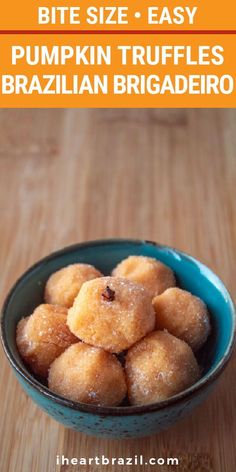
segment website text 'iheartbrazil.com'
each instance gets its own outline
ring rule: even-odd
[[[176,457],[154,457],[146,458],[142,455],[135,455],[131,457],[111,457],[109,458],[104,455],[92,457],[66,457],[64,454],[56,456],[56,466],[75,466],[79,467],[88,466],[133,466],[179,466],[179,459]]]

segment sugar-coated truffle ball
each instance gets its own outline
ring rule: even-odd
[[[60,306],[46,304],[42,304],[36,308],[31,316],[21,319],[17,327],[16,341],[19,352],[25,363],[29,365],[31,369],[35,374],[43,377],[47,377],[49,366],[63,351],[73,343],[78,342],[78,340],[70,331],[66,323],[67,319],[67,309]]]
[[[166,329],[175,336],[185,341],[196,351],[204,344],[210,332],[210,322],[207,308],[202,300],[188,292],[179,288],[169,288],[162,294],[154,298],[153,304],[156,314],[156,325],[157,329]]]
[[[52,274],[48,280],[45,289],[45,302],[47,303],[59,305],[64,306],[68,308],[72,306],[75,298],[79,292],[81,287],[83,283],[89,280],[97,278],[102,276],[101,272],[93,266],[88,264],[76,263],[63,268]]]
[[[124,371],[116,356],[103,350],[103,349],[95,347],[80,342],[70,347],[53,362],[49,371],[48,384],[50,389],[54,392],[62,396],[72,400],[101,406],[116,406],[120,404],[126,395],[127,390]]]
[[[111,352],[118,353],[128,348],[137,341],[155,328],[155,314],[152,306],[151,299],[145,288],[127,279],[110,277],[103,277],[84,283],[79,293],[74,302],[73,307],[69,309],[67,321],[70,330],[78,337],[89,344],[103,348]]]
[[[130,256],[122,261],[121,261],[113,271],[111,275],[118,277],[124,277],[129,279],[144,286],[149,292],[152,297],[153,297],[161,293],[168,288],[176,285],[175,277],[173,271],[168,267],[159,261],[155,259],[149,257],[139,256]]]
[[[181,340],[164,331],[155,331],[147,336],[130,349],[126,357],[126,362],[125,366],[129,400],[132,405],[140,405],[158,402],[169,398],[193,385],[200,378],[200,373],[198,365],[194,355],[189,345]]]

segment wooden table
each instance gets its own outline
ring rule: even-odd
[[[187,251],[207,264],[219,274],[231,291],[235,293],[236,267],[236,110],[27,110],[1,110],[0,115],[0,156],[1,242],[0,247],[1,301],[17,277],[33,262],[54,250],[73,243],[90,239],[110,237],[128,237],[152,239]],[[30,472],[77,471],[77,467],[56,467],[56,454],[63,454],[68,457],[92,457],[103,454],[109,457],[125,457],[136,454],[143,454],[147,457],[179,457],[180,465],[176,470],[192,472],[234,472],[236,468],[235,438],[236,430],[235,406],[236,402],[236,360],[235,355],[210,398],[189,417],[161,434],[146,439],[117,441],[96,439],[67,430],[41,412],[22,391],[1,351],[0,415],[1,427],[1,458],[0,471],[5,472]],[[84,467],[80,469],[85,472],[106,471],[127,471],[175,470],[174,467]]]

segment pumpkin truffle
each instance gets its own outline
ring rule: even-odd
[[[189,345],[181,340],[164,331],[155,331],[144,338],[129,350],[126,359],[125,367],[127,382],[129,400],[132,405],[143,405],[163,401],[193,385],[200,378],[200,373],[198,365],[193,353]]]
[[[149,292],[152,298],[153,297],[161,293],[168,288],[176,285],[175,277],[173,271],[168,267],[159,261],[155,259],[149,257],[141,256],[129,256],[129,257],[120,262],[113,271],[111,275],[118,277],[124,277],[129,279],[144,286]]]
[[[78,342],[78,339],[70,332],[66,323],[67,319],[67,309],[60,306],[46,304],[42,304],[35,309],[31,316],[21,319],[17,327],[16,341],[19,352],[25,362],[37,376],[47,377],[49,366],[63,351],[73,343]]]
[[[75,298],[79,292],[81,287],[84,282],[102,276],[101,272],[97,270],[94,266],[88,264],[76,263],[77,264],[72,264],[57,271],[51,275],[47,282],[45,289],[45,299],[46,303],[54,304],[64,306],[68,308],[72,306]]]
[[[53,362],[49,371],[48,383],[51,390],[56,393],[71,400],[101,406],[116,406],[120,404],[126,395],[127,390],[124,371],[116,356],[107,352],[100,348],[90,346],[84,343],[80,342],[70,347]]]
[[[155,328],[155,316],[150,297],[145,288],[128,280],[123,278],[107,277],[102,277],[84,283],[79,293],[74,302],[73,307],[69,308],[67,322],[71,332],[85,342],[92,345],[100,347],[111,352],[118,353],[128,348],[137,341]]]
[[[188,343],[194,351],[200,349],[205,342],[210,332],[210,322],[208,312],[206,306],[202,300],[188,292],[179,288],[169,288],[162,294],[154,298],[153,304],[156,314],[156,329],[166,329],[172,334]]]

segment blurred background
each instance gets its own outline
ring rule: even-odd
[[[70,244],[90,239],[113,237],[143,238],[174,246],[195,256],[215,270],[235,296],[236,266],[235,262],[236,246],[236,110],[147,110],[143,109],[77,110],[56,109],[22,110],[0,110],[0,183],[1,229],[0,240],[1,302],[14,281],[29,265],[50,252]],[[232,439],[236,429],[233,406],[236,401],[235,370],[235,355],[213,395],[195,414],[167,431],[152,439],[123,442],[95,440],[64,429],[37,409],[19,388],[1,352],[1,371],[2,377],[0,397],[2,408],[2,471],[49,472],[56,470],[74,471],[73,467],[55,468],[56,452],[74,456],[92,456],[99,451],[110,456],[144,453],[148,456],[165,456],[168,452],[183,457],[183,471],[200,471],[232,472],[235,468],[235,454]],[[83,467],[84,471],[92,472],[100,469]]]

